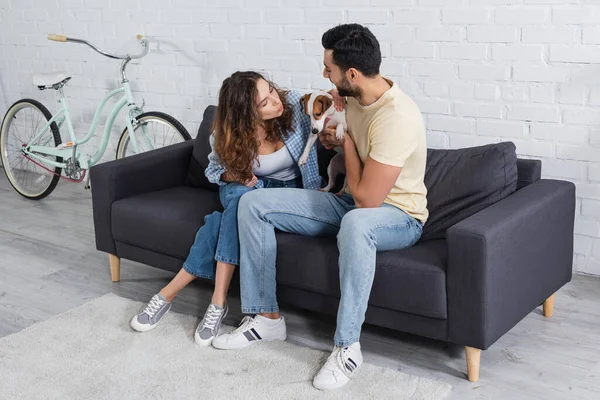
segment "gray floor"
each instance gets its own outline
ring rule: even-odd
[[[443,380],[453,385],[452,399],[600,399],[600,278],[575,276],[572,282],[557,294],[554,318],[544,319],[539,309],[533,312],[482,355],[480,382],[472,384],[466,380],[463,348],[392,331],[369,326],[364,329],[361,341],[367,362],[397,369],[409,374]],[[80,185],[64,182],[45,200],[36,202],[26,200],[13,191],[0,167],[0,337],[17,332],[33,324],[69,310],[110,292],[139,301],[145,301],[167,283],[173,274],[123,259],[121,270],[121,283],[111,283],[107,256],[95,250],[91,212],[91,194]],[[284,308],[288,324],[288,341],[326,350],[331,348],[334,323],[332,318]],[[174,311],[195,315],[203,313],[211,294],[210,284],[195,282],[180,294],[173,307]],[[234,326],[240,318],[238,298],[234,297],[228,300],[232,311],[225,321]],[[190,336],[195,327],[190,325]]]

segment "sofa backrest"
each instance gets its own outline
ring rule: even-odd
[[[422,240],[445,238],[446,230],[453,225],[513,193],[517,187],[517,161],[515,145],[511,141],[477,147],[460,149],[428,149],[425,182],[428,192],[427,198],[428,202],[429,218],[424,227]]]
[[[504,142],[484,146],[454,150],[436,149],[428,149],[425,182],[428,192],[428,207],[430,215],[423,232],[422,240],[444,238],[446,230],[454,224],[508,196],[518,189],[541,178],[541,161],[535,160],[517,159],[514,143]],[[209,182],[203,173],[208,164],[208,155],[210,151],[209,137],[216,107],[212,105],[206,108],[195,142],[186,182],[192,186],[218,191],[218,186]],[[325,178],[328,163],[332,156],[336,154],[334,150],[325,150],[317,140],[320,172]]]
[[[541,179],[541,169],[542,167],[541,160],[527,159],[517,159],[518,179],[517,186],[517,190],[534,182]]]
[[[202,188],[214,191],[218,191],[218,185],[209,182],[204,173],[205,170],[208,166],[208,156],[211,151],[209,140],[212,124],[216,110],[216,106],[210,105],[205,109],[202,122],[198,130],[197,136],[194,140],[194,145],[192,157],[188,169],[188,174],[186,179],[186,183],[194,187]]]

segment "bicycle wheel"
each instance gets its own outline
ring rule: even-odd
[[[170,115],[160,112],[147,112],[137,116],[134,128],[136,141],[140,153],[189,140],[192,138],[183,125]],[[125,128],[120,138],[117,148],[116,159],[118,159],[136,154],[133,148],[129,135],[129,130]]]
[[[46,107],[38,101],[30,99],[22,99],[13,104],[6,113],[0,129],[0,152],[3,169],[10,183],[17,192],[28,199],[38,200],[44,198],[52,192],[58,183],[62,169],[48,164],[43,167],[43,160],[28,158],[22,150],[23,146],[27,145],[37,135],[52,116]],[[57,124],[52,122],[49,129],[38,140],[34,145],[53,147],[58,146],[61,142],[61,138]],[[52,156],[43,156],[47,159],[58,162],[63,162],[62,157]]]

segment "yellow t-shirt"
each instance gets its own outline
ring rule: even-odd
[[[426,197],[427,191],[424,180],[427,153],[426,140],[426,131],[422,115],[416,103],[391,81],[386,79],[392,87],[388,90],[374,103],[368,106],[362,106],[354,97],[349,97],[346,116],[349,134],[355,142],[359,157],[364,165],[369,157],[378,162],[402,168],[401,172],[394,185],[384,202],[399,208],[420,221],[424,222],[428,219],[427,201]]]

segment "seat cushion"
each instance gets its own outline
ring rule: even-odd
[[[115,240],[124,243],[185,260],[198,230],[204,223],[204,217],[214,211],[221,211],[222,207],[217,193],[203,189],[194,188],[189,186],[180,186],[159,191],[151,192],[123,199],[112,204],[112,229]]]
[[[211,152],[210,142],[209,139],[212,132],[212,124],[216,110],[216,106],[211,105],[206,108],[204,112],[203,118],[196,137],[194,140],[194,145],[192,157],[188,168],[188,172],[185,183],[193,187],[207,189],[211,191],[218,192],[218,185],[209,182],[204,173],[209,163],[208,156]]]
[[[425,179],[425,184],[428,190],[427,198],[428,202],[429,218],[425,224],[421,240],[445,238],[446,230],[453,225],[495,203],[515,192],[517,185],[517,159],[515,146],[511,141],[483,146],[452,150],[428,149]]]
[[[447,313],[445,268],[446,266],[446,240],[433,240],[419,243],[409,249],[381,252],[377,253],[376,271],[369,304],[375,306],[433,318],[446,319]],[[278,284],[339,298],[340,292],[338,261],[339,254],[335,237],[322,238],[308,237],[277,232],[277,280]]]

